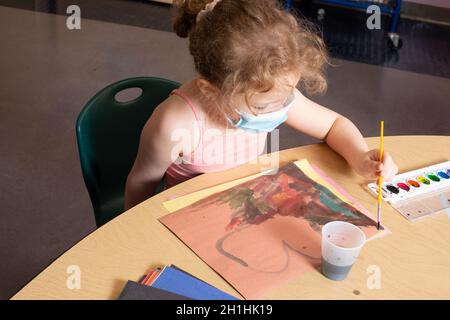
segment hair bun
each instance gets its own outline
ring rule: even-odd
[[[173,3],[177,8],[177,12],[173,20],[173,28],[175,32],[179,37],[183,38],[187,38],[190,32],[196,24],[196,19],[199,12],[203,10],[212,0],[174,0]]]

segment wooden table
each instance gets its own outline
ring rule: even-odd
[[[187,193],[259,172],[257,164],[247,164],[224,172],[201,175],[155,196],[118,217],[89,235],[56,260],[13,297],[13,299],[116,299],[128,279],[137,280],[153,266],[174,264],[231,294],[239,294],[156,219],[168,213],[161,203],[172,196]],[[450,218],[443,212],[413,223],[409,222],[387,204],[383,211],[383,223],[392,231],[391,235],[367,243],[346,281],[336,282],[328,280],[315,270],[305,274],[296,280],[267,294],[265,298],[276,299],[450,299]],[[367,183],[349,168],[345,161],[324,144],[316,144],[280,151],[281,165],[289,161],[305,158],[322,169],[372,212],[376,212],[376,199],[362,188]],[[385,138],[385,149],[393,155],[401,172],[415,169],[450,159],[450,136],[399,136]],[[72,265],[80,266],[81,273],[81,289],[68,289],[66,283],[68,277],[67,268]],[[367,285],[369,274],[367,270],[372,265],[379,266],[381,273],[381,289],[369,289]],[[367,138],[370,148],[377,148],[378,138]]]

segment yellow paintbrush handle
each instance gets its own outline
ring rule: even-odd
[[[381,164],[383,160],[383,149],[384,127],[384,121],[381,121],[380,126],[380,155],[379,157],[380,159]],[[382,203],[381,202],[382,199],[381,194],[382,179],[381,175],[378,178],[378,203]]]
[[[382,177],[381,174],[378,178],[378,211],[378,222],[377,227],[379,230],[380,224],[381,216],[381,212],[382,192]],[[379,158],[381,163],[383,160],[383,148],[384,128],[384,121],[381,121],[380,130],[380,154]]]

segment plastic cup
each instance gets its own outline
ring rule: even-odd
[[[358,227],[350,223],[341,221],[334,221],[326,224],[322,227],[322,272],[328,279],[339,281],[344,280],[347,276],[359,254],[361,249],[365,243],[366,237],[363,231]]]

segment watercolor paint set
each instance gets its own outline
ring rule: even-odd
[[[398,175],[389,183],[383,183],[382,188],[382,199],[388,202],[407,219],[412,221],[446,209],[450,209],[450,160],[442,163],[403,173]],[[378,196],[378,187],[376,183],[369,183],[368,188]]]

